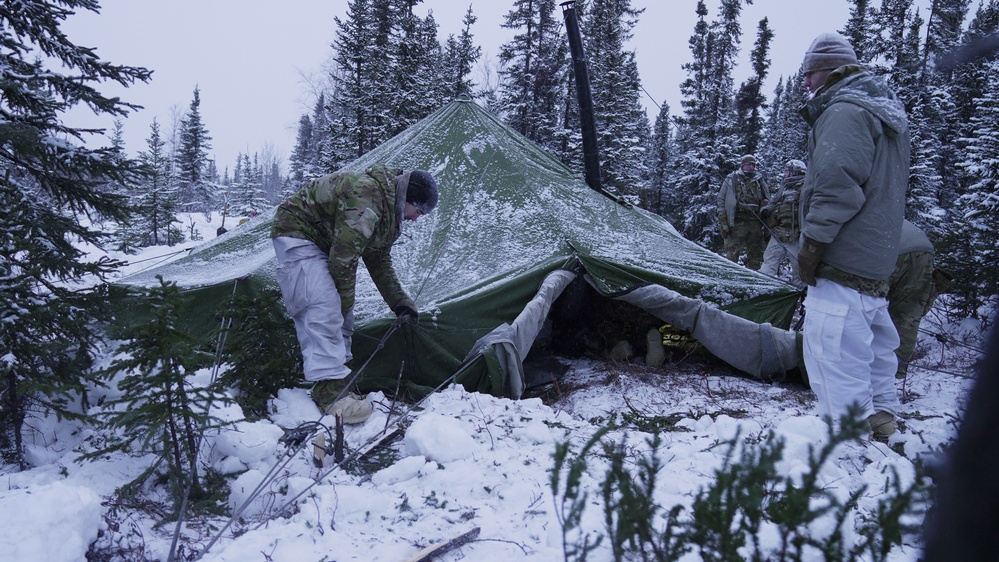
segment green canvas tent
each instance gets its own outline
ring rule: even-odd
[[[355,367],[365,364],[360,387],[394,389],[400,369],[410,392],[426,392],[452,377],[467,388],[518,398],[526,387],[523,363],[539,335],[561,321],[553,311],[570,311],[561,327],[582,317],[570,312],[602,298],[623,302],[691,334],[715,355],[758,379],[779,376],[797,364],[793,333],[787,331],[799,295],[791,287],[733,263],[683,238],[663,219],[591,188],[560,162],[471,101],[454,101],[345,167],[357,171],[379,161],[407,169],[429,169],[437,179],[442,193],[437,210],[416,223],[407,223],[392,256],[398,275],[420,310],[420,325],[393,329],[393,317],[361,266],[359,273],[353,350]],[[151,286],[158,274],[186,289],[195,300],[192,313],[215,310],[234,292],[249,292],[276,285],[274,255],[268,235],[271,213],[266,213],[198,248],[184,258],[121,280],[122,285]],[[569,306],[557,306],[563,293],[576,295]]]

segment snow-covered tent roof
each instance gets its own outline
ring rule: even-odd
[[[580,176],[470,100],[452,102],[344,168],[359,171],[378,161],[406,169],[427,169],[437,178],[442,194],[436,211],[414,223],[407,223],[392,256],[398,276],[420,309],[420,324],[394,332],[376,352],[377,344],[395,319],[361,267],[359,273],[354,344],[355,367],[377,352],[362,374],[362,387],[393,388],[402,363],[407,382],[414,390],[432,388],[453,375],[468,388],[518,397],[523,390],[522,363],[556,300],[568,284],[583,278],[600,295],[627,301],[640,288],[641,298],[631,303],[696,335],[697,319],[712,314],[743,327],[731,336],[717,330],[701,335],[708,350],[730,351],[759,345],[739,340],[745,330],[788,327],[798,296],[791,287],[731,262],[683,238],[666,220],[589,188]],[[271,213],[264,214],[189,253],[185,258],[119,281],[120,285],[155,286],[157,274],[189,290],[202,309],[225,301],[232,293],[273,285],[276,263],[269,237]],[[723,359],[757,376],[780,369],[751,360],[746,367],[721,355]],[[663,302],[675,296],[682,301],[680,317],[664,311]],[[778,354],[785,358],[786,337],[781,334]]]

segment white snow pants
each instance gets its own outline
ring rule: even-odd
[[[797,259],[800,248],[800,241],[796,240],[791,242],[785,243],[780,242],[776,236],[772,236],[764,252],[763,264],[760,269],[760,272],[773,277],[777,276],[780,264],[786,259],[790,261],[792,276],[790,283],[799,289],[804,289],[805,285],[800,279],[798,272],[798,266]]]
[[[899,338],[887,311],[887,300],[866,295],[823,278],[819,278],[815,287],[809,287],[804,303],[806,311],[803,328],[803,356],[810,385],[817,396],[820,415],[829,415],[835,423],[844,415],[851,404],[859,404],[863,420],[877,411],[884,411],[897,416],[900,406],[896,391],[895,373],[897,368],[897,360],[894,351],[899,346]]]
[[[272,240],[278,262],[277,278],[286,308],[293,320],[303,356],[305,380],[312,382],[320,380],[346,378],[351,370],[344,364],[351,359],[350,349],[353,330],[353,312],[348,313],[346,319],[341,312],[341,300],[328,269],[328,256],[310,241],[287,237],[279,237]]]

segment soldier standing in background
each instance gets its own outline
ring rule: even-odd
[[[769,191],[764,177],[756,171],[756,159],[754,155],[746,155],[741,158],[740,168],[726,177],[719,190],[717,197],[717,211],[720,233],[723,239],[725,255],[731,261],[738,262],[740,256],[745,254],[744,266],[758,270],[762,264],[764,247],[766,242],[764,227],[759,212],[769,201]]]
[[[806,172],[805,163],[800,160],[789,160],[786,164],[781,184],[771,201],[761,211],[761,216],[770,228],[771,238],[764,252],[763,264],[759,271],[775,278],[781,264],[786,260],[790,263],[792,271],[791,283],[801,290],[806,286],[800,279],[798,274],[797,257],[800,245],[799,238],[800,232],[799,213],[799,198]]]
[[[894,271],[889,280],[889,290],[887,295],[889,315],[899,334],[900,344],[896,352],[898,359],[896,378],[904,379],[918,339],[918,331],[921,320],[931,309],[938,295],[946,290],[950,284],[950,274],[934,268],[934,249],[925,232],[909,221],[904,221],[900,241],[899,254]]]

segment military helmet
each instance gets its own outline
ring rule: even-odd
[[[806,174],[806,166],[804,162],[796,159],[793,159],[788,161],[786,165],[785,170],[790,172],[792,176],[797,176]]]

